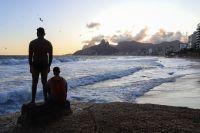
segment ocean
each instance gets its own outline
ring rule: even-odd
[[[191,107],[190,106],[193,100],[195,102],[192,107],[200,108],[200,105],[196,98],[200,97],[199,82],[198,80],[200,76],[200,69],[193,66],[200,66],[200,63],[193,60],[189,60],[177,58],[170,58],[146,56],[56,56],[53,60],[50,74],[49,72],[48,78],[53,77],[52,69],[56,66],[60,67],[61,71],[61,76],[67,80],[69,89],[67,98],[72,101],[82,102],[99,103],[116,102],[147,103],[158,103],[163,99],[166,98],[166,94],[171,96],[173,94],[172,98],[180,98],[180,94],[185,94],[190,97],[190,102],[184,99],[179,106]],[[29,70],[28,60],[26,56],[0,56],[0,114],[2,114],[19,111],[22,104],[31,101],[31,85],[32,79]],[[38,82],[37,99],[38,101],[43,100],[43,97],[41,81]],[[169,100],[160,104],[172,105]],[[195,88],[195,93],[190,92],[189,88]],[[185,81],[190,81],[187,85]],[[163,91],[154,91],[159,89]],[[181,80],[183,82],[176,82]],[[175,92],[176,89],[180,89]],[[172,97],[167,97],[169,99]]]

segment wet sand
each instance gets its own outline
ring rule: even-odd
[[[188,107],[192,108],[196,108],[200,109],[200,59],[186,59],[191,61],[198,62],[194,65],[190,67],[197,70],[197,73],[191,75],[187,75],[178,79],[174,82],[170,83],[165,83],[157,87],[146,93],[145,94],[145,95],[138,98],[136,100],[137,103],[148,103],[165,105],[176,106]]]

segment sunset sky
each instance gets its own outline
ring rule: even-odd
[[[188,34],[189,36],[195,30],[198,23],[200,23],[200,7],[199,9],[200,1],[198,0],[0,0],[0,55],[28,55],[28,50],[29,42],[36,38],[36,29],[39,27],[44,27],[46,32],[45,38],[52,42],[54,49],[54,54],[57,55],[69,54],[81,49],[83,46],[88,44],[93,45],[98,43],[103,38],[107,39],[110,43],[116,44],[120,41],[127,40],[134,40],[142,42],[149,42],[156,43],[178,39],[185,42]],[[39,18],[43,19],[42,23]]]

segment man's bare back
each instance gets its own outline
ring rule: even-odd
[[[52,58],[52,47],[51,43],[47,40],[43,38],[41,38],[36,39],[30,42],[29,49],[30,54],[29,59],[29,64],[30,64],[34,65],[32,66],[38,69],[42,69],[45,68],[50,67],[50,65]]]

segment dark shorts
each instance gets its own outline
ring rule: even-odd
[[[45,61],[34,61],[33,64],[33,68],[39,70],[40,71],[48,69],[48,63]]]

